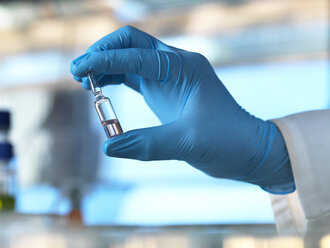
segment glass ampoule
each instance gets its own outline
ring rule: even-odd
[[[123,131],[119,121],[116,115],[112,105],[110,99],[102,94],[101,88],[97,86],[93,73],[89,72],[87,75],[89,80],[91,89],[95,97],[94,105],[101,122],[102,125],[108,138],[113,138],[111,137],[117,136],[123,133]]]

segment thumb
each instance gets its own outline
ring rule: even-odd
[[[176,159],[180,160],[180,158],[184,156],[184,146],[182,141],[184,141],[183,133],[180,129],[180,125],[177,125],[177,121],[171,123],[155,127],[132,130],[120,135],[107,140],[102,147],[105,154],[112,157],[136,159],[144,161],[157,160],[165,160]]]

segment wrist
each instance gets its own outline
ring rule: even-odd
[[[276,125],[270,121],[266,121],[270,124],[274,131],[274,137],[273,142],[271,146],[272,147],[266,165],[270,168],[269,175],[265,177],[263,181],[259,184],[261,188],[271,193],[278,194],[285,194],[294,192],[296,189],[290,160],[286,145],[283,137],[280,131]]]
[[[260,131],[262,131],[260,147],[253,160],[254,168],[243,180],[244,181],[258,185],[265,190],[271,193],[278,194],[285,194],[293,192],[295,189],[295,185],[289,157],[285,143],[282,134],[275,124],[269,121],[259,122],[260,127]]]

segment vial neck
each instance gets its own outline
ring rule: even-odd
[[[90,84],[91,86],[92,93],[96,96],[100,94],[102,95],[102,92],[100,87],[96,87],[92,84]]]
[[[98,101],[104,98],[105,98],[101,91],[97,91],[99,92],[93,92],[95,97],[95,101]]]

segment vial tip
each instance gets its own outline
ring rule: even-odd
[[[94,95],[96,95],[100,93],[101,91],[100,87],[98,87],[98,86],[94,77],[94,76],[93,72],[87,72],[87,76],[89,80],[90,86],[91,89]]]

